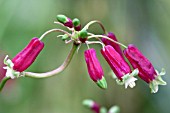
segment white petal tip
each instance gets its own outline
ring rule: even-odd
[[[125,87],[127,90],[128,85],[130,88],[134,88],[136,85],[135,80],[136,82],[137,78],[131,77],[125,81]]]

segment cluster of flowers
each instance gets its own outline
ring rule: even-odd
[[[95,113],[119,113],[120,112],[120,108],[116,105],[111,107],[107,112],[107,109],[105,107],[101,107],[99,104],[92,100],[88,99],[83,101],[83,105],[88,108]]]
[[[135,85],[135,81],[138,79],[134,77],[138,75],[142,80],[143,80],[148,83],[152,93],[156,93],[158,90],[158,85],[166,85],[166,82],[162,80],[161,76],[165,74],[164,68],[161,73],[158,73],[158,71],[154,69],[153,65],[151,63],[139,50],[135,45],[131,44],[128,45],[128,47],[124,46],[123,44],[119,43],[116,37],[113,33],[110,32],[102,35],[95,35],[86,31],[91,23],[97,22],[99,21],[93,21],[89,24],[88,24],[83,28],[81,28],[80,20],[76,18],[72,20],[64,15],[58,15],[56,19],[60,22],[55,22],[62,25],[66,27],[73,32],[71,34],[67,33],[66,32],[63,36],[62,34],[62,39],[68,42],[74,42],[74,44],[80,45],[85,43],[88,47],[88,48],[84,53],[85,59],[90,77],[98,86],[104,89],[108,88],[107,87],[107,83],[104,77],[104,73],[99,61],[97,58],[95,49],[93,48],[89,48],[89,43],[90,44],[94,44],[98,43],[102,45],[101,53],[110,66],[116,76],[116,80],[118,84],[123,85],[125,85],[125,88],[129,87],[133,88]],[[41,38],[33,38],[27,46],[11,60],[6,57],[4,61],[4,62],[7,66],[3,69],[7,69],[6,76],[9,77],[13,78],[18,77],[22,75],[24,76],[24,75],[23,71],[27,69],[34,61],[44,46],[44,44],[41,40]],[[127,58],[134,69],[132,70],[129,65],[125,60],[125,58]],[[90,39],[93,38],[100,40],[98,41],[93,41],[87,39]],[[125,48],[122,52],[120,45],[124,47]],[[71,39],[68,41],[66,40],[69,38]],[[98,38],[100,37],[101,39]]]
[[[121,50],[120,46],[117,44],[107,39],[103,38],[102,37],[102,42],[106,45],[101,49],[101,53],[110,66],[116,76],[117,83],[121,85],[125,84],[125,88],[129,87],[128,86],[132,88],[135,86],[135,81],[138,79],[134,77],[134,76],[138,75],[141,79],[148,83],[152,93],[156,93],[158,90],[158,85],[166,85],[166,82],[162,80],[161,76],[165,74],[165,72],[163,68],[161,73],[158,73],[157,69],[156,71],[150,61],[144,56],[134,44],[129,44],[128,47],[123,50],[123,53]],[[96,52],[93,48],[85,51],[85,57],[88,69],[89,74],[92,80],[96,82],[100,86],[103,88],[107,88],[105,87],[107,86],[103,76],[104,75],[103,72],[102,68],[96,56]],[[107,38],[108,37],[116,41],[118,41],[117,40],[116,36],[112,33],[111,32],[107,34]],[[128,59],[134,70],[132,71],[129,65],[125,60],[124,57],[124,56]]]

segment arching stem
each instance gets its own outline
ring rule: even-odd
[[[71,48],[70,52],[65,60],[62,65],[55,69],[51,71],[43,73],[38,73],[28,72],[24,72],[25,77],[40,78],[45,78],[50,77],[59,73],[65,70],[66,68],[69,64],[72,59],[75,52],[78,46],[78,44],[74,43],[73,42],[72,50]]]
[[[62,26],[67,28],[68,30],[73,31],[73,29],[68,27],[64,26],[65,25],[59,22],[55,21],[54,22],[54,23]]]
[[[0,85],[0,92],[1,92],[5,84],[10,78],[11,77],[6,77],[6,76],[1,80]]]
[[[104,34],[108,34],[107,33],[103,25],[100,21],[96,20],[92,21],[91,21],[87,24],[86,25],[83,29],[87,30],[89,27],[91,25],[95,23],[98,23],[101,27],[104,33]]]
[[[52,29],[47,31],[42,35],[40,35],[42,36],[38,39],[41,40],[48,34],[52,32],[61,32],[68,35],[70,38],[71,36],[71,34],[63,30],[59,29]]]
[[[86,43],[87,45],[92,44],[98,44],[102,45],[103,49],[105,45],[100,41],[86,41]],[[88,47],[88,49],[89,49],[89,48]]]
[[[102,35],[91,35],[93,36],[89,36],[88,39],[95,38],[99,38],[97,37],[104,38],[105,38],[121,46],[125,48],[126,48],[128,47],[123,44],[112,39],[106,36]]]

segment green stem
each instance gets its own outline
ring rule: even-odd
[[[87,24],[86,25],[83,29],[87,29],[86,30],[90,27],[89,26],[95,23],[98,23],[101,27],[105,35],[107,33],[103,25],[100,21],[96,20],[92,21],[91,21]]]
[[[28,72],[24,72],[24,74],[26,77],[39,78],[43,78],[50,77],[59,73],[65,70],[66,68],[69,64],[72,59],[75,52],[78,46],[78,44],[74,43],[73,42],[72,50],[71,48],[70,52],[65,60],[62,65],[55,69],[51,71],[43,73],[38,73]]]
[[[128,47],[123,44],[108,37],[103,35],[92,35],[88,37],[88,39],[92,38],[96,38],[100,37],[101,38],[105,38],[121,46],[125,48],[126,48]]]
[[[52,32],[61,32],[68,35],[70,38],[71,36],[71,34],[63,30],[59,29],[52,29],[47,31],[42,35],[40,35],[42,36],[38,39],[41,40],[48,34]]]
[[[4,77],[0,83],[0,92],[1,92],[5,84],[10,78],[11,77]]]

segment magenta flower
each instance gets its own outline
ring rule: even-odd
[[[88,72],[90,76],[91,79],[96,83],[97,83],[98,86],[104,89],[107,88],[107,84],[105,79],[103,75],[104,75],[103,70],[98,60],[96,55],[96,51],[92,48],[93,49],[89,49],[84,52],[86,64],[87,64]]]
[[[135,85],[135,81],[138,80],[132,76],[134,76],[138,74],[138,70],[134,70],[131,74],[131,70],[130,67],[120,54],[112,47],[112,46],[109,45],[105,46],[102,50],[101,48],[101,52],[104,57],[117,77],[117,82],[123,85],[124,84],[125,84],[125,88],[127,88],[129,85],[132,89]]]
[[[123,56],[122,49],[121,51],[120,45],[117,44],[105,38],[102,38],[102,42],[106,45],[110,45],[122,56]],[[108,37],[115,41],[118,41],[114,33],[110,32],[107,34],[107,38]]]
[[[89,108],[93,111],[95,112],[93,113],[100,113],[100,107],[97,103],[92,100],[84,100],[83,103],[83,105]]]
[[[63,24],[65,26],[71,28],[73,27],[73,23],[72,20],[64,15],[57,15],[57,20]]]
[[[22,72],[28,68],[34,61],[43,48],[44,47],[44,43],[37,38],[32,38],[32,39],[28,45],[20,52],[12,59],[12,61],[9,59],[7,59],[8,55],[4,60],[4,62],[7,66],[3,68],[6,69],[7,69],[6,76],[10,76],[11,78],[15,78],[15,76],[19,76],[20,72]]]
[[[124,50],[124,53],[127,58],[133,67],[134,69],[138,69],[139,71],[139,77],[149,84],[152,93],[156,93],[158,90],[158,85],[166,85],[166,82],[162,80],[161,76],[165,74],[165,70],[163,69],[161,73],[158,73],[158,71],[156,71],[151,63],[138,49],[135,45],[131,44],[129,44],[127,49]]]

